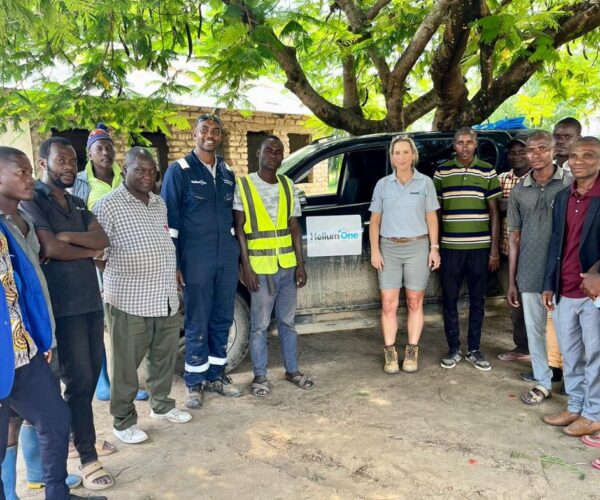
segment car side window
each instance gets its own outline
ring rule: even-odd
[[[301,175],[295,182],[299,189],[303,190],[309,204],[334,203],[341,205],[370,202],[375,185],[380,178],[386,175],[387,163],[387,149],[383,147],[362,150],[350,151],[333,155],[322,159]]]
[[[386,175],[388,154],[387,149],[379,147],[371,149],[354,151],[346,153],[346,159],[342,176],[338,191],[339,197],[338,203],[341,205],[370,202],[374,188],[378,180]]]
[[[295,182],[299,189],[303,190],[307,198],[319,196],[335,195],[338,191],[340,176],[345,159],[345,154],[341,153],[321,160],[300,176]]]

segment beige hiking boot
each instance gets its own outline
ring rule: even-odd
[[[405,357],[402,366],[402,370],[406,372],[416,372],[418,369],[418,346],[414,345],[408,344],[405,349]]]
[[[384,347],[384,372],[390,374],[399,372],[399,368],[398,357],[395,347],[391,346],[392,347]]]

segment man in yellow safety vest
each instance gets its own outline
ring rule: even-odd
[[[274,306],[282,354],[286,371],[285,379],[302,389],[313,389],[314,383],[297,369],[297,335],[294,324],[297,301],[297,289],[305,286],[307,278],[302,248],[302,232],[298,219],[301,214],[299,199],[293,183],[290,179],[276,173],[283,160],[284,145],[277,136],[268,136],[263,142],[257,154],[259,162],[259,171],[238,179],[233,203],[236,235],[240,244],[243,281],[251,293],[251,352],[254,376],[251,393],[259,397],[267,397],[271,392],[271,385],[267,378],[267,330]]]

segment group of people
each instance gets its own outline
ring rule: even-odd
[[[67,139],[53,136],[41,144],[38,157],[43,179],[34,181],[32,165],[21,150],[0,146],[0,259],[2,330],[0,337],[0,462],[2,466],[1,498],[16,499],[16,460],[19,435],[26,460],[28,485],[44,486],[48,500],[77,499],[68,489],[79,481],[91,491],[112,487],[114,479],[98,458],[117,451],[109,441],[96,441],[92,400],[106,361],[103,333],[106,324],[113,346],[105,389],[109,387],[113,434],[124,444],[138,444],[149,438],[139,426],[134,399],[149,397],[150,417],[176,424],[191,421],[192,413],[176,407],[170,393],[179,335],[179,291],[183,292],[185,311],[185,406],[193,411],[203,406],[205,391],[233,398],[242,394],[225,373],[228,339],[240,277],[250,294],[251,320],[252,395],[267,398],[274,388],[268,377],[267,329],[274,310],[287,381],[306,391],[316,387],[313,381],[298,369],[295,321],[297,290],[307,283],[300,223],[301,209],[297,191],[291,179],[277,173],[284,157],[284,144],[275,136],[266,137],[257,151],[259,171],[238,179],[217,152],[224,130],[218,115],[202,114],[194,125],[195,150],[167,168],[160,195],[155,194],[158,169],[151,152],[139,146],[128,150],[122,169],[116,164],[113,139],[102,124],[87,137],[88,165],[78,174],[76,151]],[[448,350],[440,365],[449,370],[462,360],[457,302],[465,277],[470,300],[466,360],[482,371],[492,368],[480,349],[487,275],[499,268],[501,246],[509,260],[508,299],[514,310],[515,349],[500,359],[532,359],[534,387],[521,398],[528,404],[538,404],[551,396],[552,371],[547,361],[546,312],[552,310],[569,401],[567,411],[544,419],[595,447],[600,442],[600,384],[600,309],[592,302],[600,293],[600,143],[567,120],[557,125],[553,134],[538,130],[507,145],[511,171],[499,179],[493,167],[477,158],[477,133],[468,127],[457,130],[454,142],[456,157],[440,166],[433,180],[417,171],[418,149],[408,136],[395,137],[389,149],[394,172],[377,183],[370,209],[371,262],[378,272],[381,291],[385,371],[392,374],[400,369],[395,345],[400,288],[406,289],[408,342],[401,368],[409,373],[418,370],[418,346],[423,327],[423,301],[431,270],[441,269],[444,321]],[[80,457],[79,476],[67,476],[67,457]],[[137,369],[145,359],[147,394],[140,392]],[[501,242],[500,229],[503,201],[507,208],[506,239]]]
[[[506,145],[509,171],[497,176],[494,168],[477,157],[477,133],[467,126],[458,130],[454,138],[455,157],[439,166],[432,180],[417,171],[418,152],[412,139],[403,135],[392,139],[389,156],[395,172],[377,182],[372,198],[370,223],[371,263],[378,273],[382,304],[381,320],[384,344],[384,372],[395,373],[401,370],[395,346],[400,289],[404,287],[407,306],[407,343],[401,369],[410,373],[418,369],[418,343],[423,327],[423,299],[431,271],[440,267],[444,324],[448,352],[440,361],[441,368],[452,369],[462,360],[457,304],[462,284],[466,280],[469,302],[467,350],[463,357],[479,370],[490,371],[491,365],[480,349],[486,287],[489,273],[498,270],[501,258],[509,265],[505,281],[513,328],[514,349],[497,356],[503,361],[530,360],[533,370],[520,376],[535,385],[520,398],[527,405],[537,405],[552,396],[552,382],[564,380],[564,391],[569,397],[566,411],[543,418],[546,424],[563,427],[565,435],[581,437],[585,444],[600,448],[600,140],[592,136],[581,137],[581,124],[574,118],[566,118],[557,123],[552,133],[540,129],[517,136]],[[600,470],[600,458],[591,464]]]
[[[230,167],[215,153],[223,135],[220,117],[208,113],[198,118],[193,134],[196,146],[189,155],[170,166],[163,181],[161,197],[155,193],[158,167],[150,151],[136,146],[128,151],[122,168],[115,163],[115,146],[107,128],[101,124],[89,134],[87,143],[88,163],[78,174],[76,151],[67,139],[53,136],[41,144],[38,156],[43,179],[34,181],[31,163],[21,150],[0,146],[0,259],[2,327],[0,357],[0,458],[1,468],[0,499],[16,500],[16,463],[19,434],[26,463],[28,487],[45,487],[46,499],[78,499],[68,489],[81,482],[89,491],[110,488],[115,480],[98,458],[117,451],[109,441],[96,441],[92,400],[97,387],[109,392],[114,435],[125,444],[138,444],[149,438],[139,426],[134,400],[149,398],[151,418],[182,424],[192,419],[192,413],[177,408],[170,394],[180,332],[178,287],[184,296],[186,356],[184,379],[187,387],[185,405],[189,410],[202,407],[205,391],[233,397],[242,395],[225,373],[229,330],[232,325],[240,262],[244,281],[251,295],[253,381],[252,394],[263,398],[273,389],[267,377],[267,328],[274,308],[278,322],[287,380],[302,389],[312,389],[315,383],[298,369],[295,327],[296,290],[306,284],[298,196],[291,180],[276,173],[283,159],[283,142],[275,136],[266,137],[258,152],[259,172],[236,180]],[[107,378],[104,341],[105,324],[113,347]],[[67,475],[67,457],[80,457],[79,475]],[[145,359],[147,394],[139,390],[138,368]],[[65,385],[62,395],[59,380]]]

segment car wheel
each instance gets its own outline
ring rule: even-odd
[[[250,315],[249,306],[246,300],[241,294],[237,293],[235,299],[234,320],[229,332],[227,351],[227,361],[226,372],[231,371],[237,367],[245,357],[249,349],[250,327]],[[175,369],[175,373],[183,377],[185,362],[184,312],[183,300],[180,300],[181,306],[179,312],[181,320],[181,325],[177,359]]]

